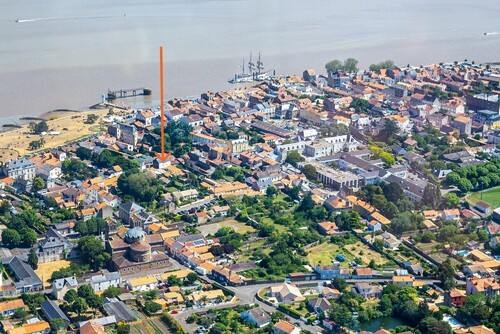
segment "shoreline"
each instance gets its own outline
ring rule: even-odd
[[[44,135],[31,134],[27,126],[31,120],[25,120],[23,125],[19,128],[7,128],[7,130],[0,133],[0,162],[4,162],[27,155],[55,148],[104,130],[102,122],[102,118],[107,115],[109,109],[87,109],[79,111],[71,110],[55,110],[47,112],[35,118],[45,119],[49,127],[48,133]],[[30,150],[29,146],[31,142],[43,139],[45,141],[45,145],[39,149],[34,150]],[[91,124],[84,123],[88,114],[96,114],[99,118],[95,123]],[[33,117],[28,118],[33,119]]]

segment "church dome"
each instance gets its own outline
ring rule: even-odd
[[[135,243],[144,239],[146,233],[140,228],[138,226],[127,231],[125,235],[125,241],[130,244]]]

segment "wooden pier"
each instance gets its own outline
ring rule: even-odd
[[[106,100],[111,101],[112,101],[119,98],[123,98],[137,96],[142,95],[147,96],[152,94],[152,89],[148,87],[144,87],[140,88],[136,88],[126,89],[116,90],[114,91],[108,90],[106,97]]]

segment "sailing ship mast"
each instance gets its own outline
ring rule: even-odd
[[[252,60],[252,53],[250,53],[250,56],[248,64],[249,73],[252,74],[253,74],[255,65]]]
[[[256,67],[259,74],[261,73],[264,68],[263,66],[263,62],[261,60],[261,55],[259,51],[258,61],[257,62],[257,67]]]

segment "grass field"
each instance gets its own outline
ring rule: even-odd
[[[233,228],[236,232],[241,233],[243,234],[248,232],[252,233],[256,231],[253,227],[249,226],[244,223],[239,222],[233,219],[229,219],[216,223],[221,227],[228,227]]]
[[[493,189],[487,190],[483,192],[479,192],[473,193],[468,196],[468,199],[474,204],[480,200],[481,200],[481,193],[482,195],[482,200],[492,206],[492,210],[498,207],[500,207],[500,188],[495,188]]]
[[[51,277],[53,272],[58,270],[62,268],[68,267],[72,262],[73,261],[65,260],[60,260],[56,261],[38,264],[38,268],[35,271],[36,273],[40,278],[43,282],[44,286],[51,285],[47,282],[49,281]]]
[[[364,265],[368,265],[372,259],[378,265],[383,265],[389,261],[379,253],[371,249],[363,243],[359,241],[359,242],[350,245],[346,245],[345,248],[356,257],[360,257],[362,260]]]
[[[205,236],[210,235],[208,234],[214,235],[220,228],[225,227],[233,228],[237,232],[243,234],[247,232],[255,232],[254,228],[246,225],[233,219],[229,219],[216,223],[203,225],[198,227],[198,230]]]
[[[344,263],[353,259],[351,256],[340,250],[340,247],[334,244],[328,243],[324,243],[319,245],[318,245],[308,249],[308,253],[307,257],[311,266],[313,267],[317,264],[321,263],[323,265],[331,265],[337,254],[342,254],[346,257],[346,261]]]
[[[341,267],[348,267],[349,262],[353,261],[357,257],[361,258],[365,267],[373,259],[377,265],[383,265],[389,261],[380,254],[372,250],[367,246],[361,242],[357,242],[353,244],[347,245],[342,249],[337,245],[329,243],[324,243],[309,249],[307,257],[312,267],[319,263],[326,265],[332,264],[338,254],[342,254],[345,258],[345,261],[341,262]]]

